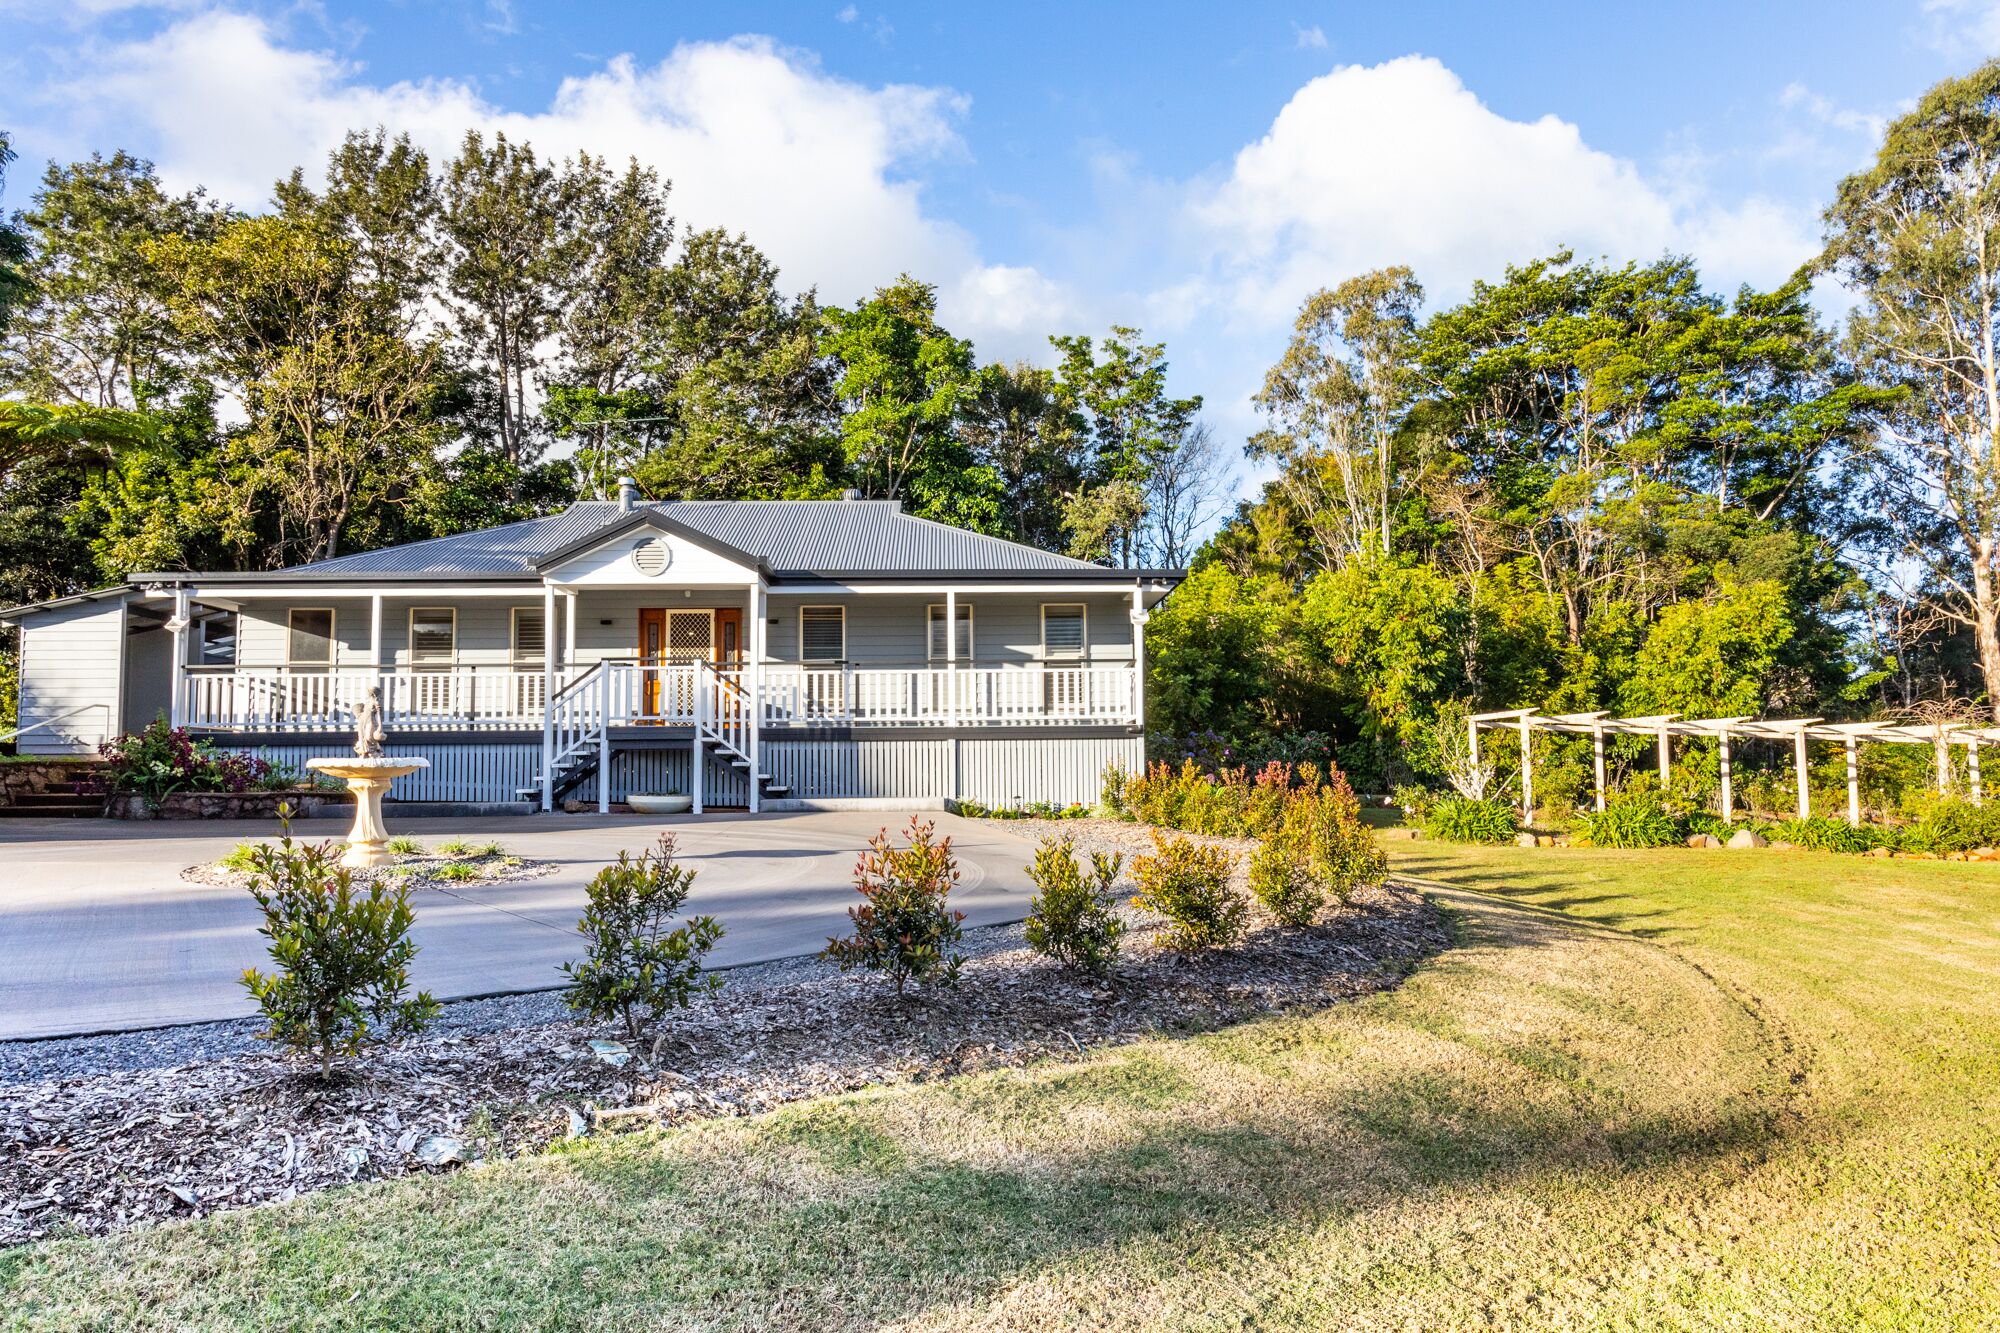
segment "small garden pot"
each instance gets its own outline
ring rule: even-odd
[[[681,794],[630,794],[625,799],[626,804],[636,812],[648,814],[681,814],[690,812],[692,808],[692,796]]]

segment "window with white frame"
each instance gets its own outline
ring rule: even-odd
[[[973,632],[973,605],[968,602],[958,602],[956,608],[956,659],[968,662],[973,656],[974,637]],[[929,658],[944,659],[950,656],[945,636],[946,608],[945,604],[933,604],[928,609],[928,634]]]
[[[237,664],[238,624],[236,612],[221,612],[206,617],[198,622],[198,656],[202,666],[233,666]]]
[[[335,626],[335,611],[331,608],[292,608],[288,614],[287,662],[296,666],[329,666],[333,661]]]
[[[518,664],[532,664],[539,667],[543,663],[546,643],[546,628],[543,608],[520,607],[512,610],[511,651],[512,660]]]
[[[829,662],[845,660],[845,607],[837,606],[801,606],[800,611],[800,659],[806,662]]]
[[[1083,604],[1044,604],[1041,609],[1042,627],[1042,655],[1045,660],[1073,660],[1085,657],[1087,650],[1087,624],[1086,609]]]
[[[451,608],[412,608],[409,614],[409,642],[410,662],[414,667],[435,669],[449,667],[455,659],[456,612]]]

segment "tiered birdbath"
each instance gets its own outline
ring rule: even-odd
[[[354,709],[357,734],[352,758],[317,758],[306,761],[309,769],[343,779],[355,799],[356,814],[341,864],[354,869],[369,869],[387,863],[391,858],[385,847],[387,836],[380,804],[394,779],[431,766],[428,758],[383,756],[380,691],[378,686]]]

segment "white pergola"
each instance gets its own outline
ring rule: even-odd
[[[1858,826],[1861,821],[1856,747],[1863,741],[1931,745],[1936,755],[1936,784],[1941,792],[1949,785],[1951,746],[1965,745],[1971,800],[1983,805],[1979,744],[2000,741],[2000,728],[1958,723],[1823,722],[1820,718],[1760,719],[1745,716],[1693,719],[1671,714],[1616,719],[1603,712],[1544,714],[1532,708],[1473,714],[1467,724],[1471,759],[1478,765],[1481,729],[1518,732],[1521,754],[1522,809],[1533,810],[1532,734],[1536,731],[1592,735],[1593,744],[1594,808],[1602,812],[1606,801],[1605,736],[1637,734],[1655,736],[1657,768],[1663,788],[1670,777],[1673,737],[1713,738],[1718,742],[1722,815],[1726,820],[1735,817],[1730,745],[1733,736],[1792,741],[1799,818],[1810,817],[1809,746],[1812,741],[1838,741],[1845,747],[1848,823]]]

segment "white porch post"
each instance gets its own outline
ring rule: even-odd
[[[1593,724],[1593,761],[1594,809],[1601,814],[1605,809],[1605,788],[1606,784],[1605,765],[1604,732],[1601,725]]]
[[[544,694],[541,784],[541,808],[545,813],[553,810],[553,774],[554,752],[553,715],[555,695],[554,670],[556,598],[554,585],[544,582],[543,667],[543,690]]]
[[[1848,805],[1848,823],[1857,828],[1861,822],[1861,816],[1858,786],[1857,741],[1851,732],[1845,739],[1846,778]]]
[[[185,588],[175,588],[172,624],[173,653],[169,715],[170,725],[177,728],[186,723],[186,669],[190,604]],[[117,720],[113,718],[107,732],[116,731]]]
[[[579,593],[574,590],[569,590],[565,592],[564,613],[565,620],[564,631],[564,650],[562,660],[565,668],[573,671],[576,665],[576,642]]]
[[[709,691],[704,686],[697,668],[694,678],[690,756],[690,789],[692,814],[704,814],[704,786],[705,752],[702,733]]]
[[[1718,730],[1720,747],[1719,754],[1722,818],[1727,822],[1733,822],[1733,791],[1731,767],[1731,752],[1727,727]]]
[[[951,764],[950,796],[955,802],[960,796],[960,743],[957,734],[959,708],[956,642],[956,589],[947,589],[946,595],[948,722],[951,731],[949,747]]]
[[[599,666],[599,715],[597,784],[598,788],[598,813],[605,814],[609,813],[610,793],[609,767],[611,755],[609,737],[611,710],[610,670],[607,663]]]
[[[749,787],[747,800],[749,812],[755,814],[761,811],[761,725],[764,708],[763,674],[764,638],[766,627],[765,591],[761,581],[750,586],[747,599],[750,621],[744,641],[740,646],[746,659],[744,682],[748,713],[746,726],[750,769],[748,776]]]
[[[1524,819],[1531,819],[1533,815],[1532,760],[1531,749],[1531,729],[1529,716],[1524,713],[1519,722],[1520,743],[1522,806]]]
[[[1135,724],[1143,729],[1145,722],[1145,679],[1144,630],[1149,615],[1143,604],[1143,587],[1135,586],[1132,593],[1133,651],[1133,716]],[[1473,757],[1475,765],[1477,761],[1476,727],[1473,736]]]
[[[385,665],[383,646],[384,599],[380,593],[370,596],[370,639],[371,661],[378,671]]]
[[[1797,816],[1802,820],[1810,818],[1810,803],[1808,767],[1808,742],[1805,728],[1801,726],[1795,734],[1795,774],[1797,789]]]

